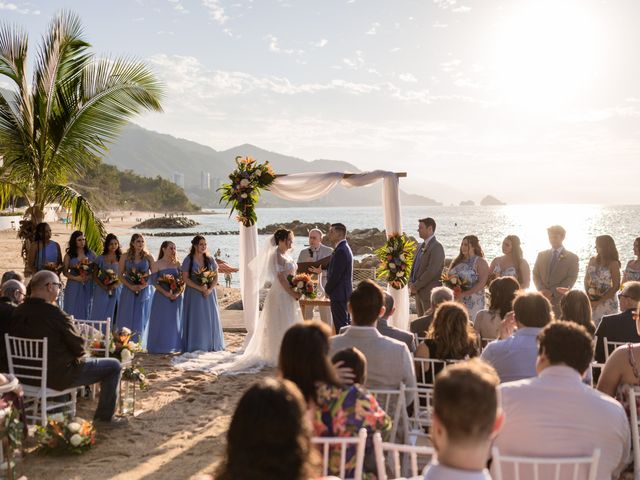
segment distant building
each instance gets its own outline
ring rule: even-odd
[[[213,177],[212,176],[210,185],[212,190],[217,191],[224,183],[223,179],[217,177]]]
[[[182,188],[184,188],[185,182],[185,178],[183,173],[178,172],[174,172],[172,175],[172,182],[178,186]]]
[[[200,186],[201,190],[211,190],[211,177],[209,172],[201,171],[201,177]]]

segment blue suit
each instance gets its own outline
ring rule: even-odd
[[[353,289],[352,281],[353,271],[353,254],[346,240],[342,240],[336,247],[331,257],[327,271],[327,282],[325,287],[325,291],[329,296],[334,326],[337,333],[343,327],[351,324],[347,306]]]

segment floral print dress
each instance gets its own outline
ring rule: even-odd
[[[589,265],[587,271],[590,281],[588,290],[595,289],[597,294],[601,295],[607,291],[612,285],[612,277],[609,267],[604,267],[600,265]],[[619,309],[617,295],[599,304],[594,308],[592,310],[592,319],[596,326],[598,326],[603,316],[617,313]]]
[[[375,460],[373,452],[372,438],[375,432],[380,432],[384,435],[391,430],[392,422],[390,417],[379,405],[375,397],[360,385],[356,384],[346,387],[341,387],[324,384],[319,384],[317,388],[317,406],[313,421],[314,435],[328,437],[353,437],[357,435],[360,428],[366,428],[368,434],[365,455],[364,479],[375,479]],[[351,479],[354,475],[356,456],[355,446],[348,446],[346,453],[346,459],[345,477]],[[335,448],[330,452],[329,467],[329,475],[340,475],[340,448]]]
[[[478,256],[475,255],[464,260],[459,263],[449,271],[449,275],[455,275],[467,283],[469,288],[473,288],[479,280],[479,276],[476,267]],[[485,300],[484,289],[471,295],[462,297],[461,300],[468,310],[469,319],[473,322],[477,313],[485,308]]]

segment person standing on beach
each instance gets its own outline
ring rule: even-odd
[[[28,273],[32,274],[44,269],[46,265],[50,268],[60,268],[60,270],[56,270],[56,274],[61,270],[62,262],[62,257],[60,245],[51,239],[52,235],[51,227],[46,223],[39,223],[35,229],[34,241],[30,244],[27,260],[27,267]]]
[[[319,229],[315,228],[310,230],[308,239],[309,243],[309,248],[301,250],[298,259],[298,263],[316,262],[332,255],[333,249],[322,244],[323,233]],[[321,296],[324,292],[324,288],[327,282],[327,275],[323,275],[322,268],[311,268],[310,271],[318,275],[318,289]],[[330,326],[332,322],[331,317],[331,312],[330,307],[324,306],[320,306],[319,311],[322,321]],[[308,305],[303,308],[303,315],[306,320],[312,320],[314,307]]]
[[[549,241],[552,248],[539,253],[536,260],[533,271],[533,280],[537,290],[545,296],[552,304],[555,316],[560,316],[560,303],[563,293],[563,289],[571,289],[574,285],[577,279],[579,268],[579,261],[578,256],[564,248],[563,243],[566,236],[566,231],[562,226],[554,225],[547,229]]]
[[[94,288],[91,312],[89,318],[93,320],[103,320],[110,318],[114,323],[116,305],[119,299],[122,289],[119,281],[111,285],[105,285],[101,279],[106,274],[107,270],[111,270],[117,276],[119,272],[119,262],[122,255],[118,238],[112,232],[106,236],[103,246],[103,253],[96,258],[94,272]]]
[[[432,289],[441,285],[440,279],[444,267],[445,255],[443,245],[437,241],[435,236],[436,226],[435,220],[430,217],[419,219],[418,230],[419,235],[423,242],[419,247],[416,253],[412,267],[409,285],[410,294],[415,296],[417,313],[418,317],[425,315],[430,306],[430,298]]]
[[[80,231],[74,231],[71,235],[63,262],[64,268],[63,272],[67,278],[67,282],[64,292],[64,309],[66,313],[77,319],[89,319],[93,292],[92,272],[81,269],[79,265],[85,262],[89,262],[89,268],[92,268],[91,264],[95,261],[96,255],[87,247],[85,235]]]
[[[327,271],[327,282],[325,286],[325,291],[330,299],[331,312],[336,333],[340,332],[341,328],[351,323],[348,311],[348,302],[353,290],[352,275],[353,277],[353,255],[346,239],[347,230],[345,225],[341,223],[335,223],[330,226],[328,237],[330,241],[336,246],[330,260]]]

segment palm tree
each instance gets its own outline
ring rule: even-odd
[[[162,86],[143,62],[122,58],[96,58],[89,50],[90,44],[85,41],[79,16],[69,12],[62,12],[53,19],[43,39],[33,64],[33,76],[30,86],[27,76],[28,39],[24,31],[13,25],[0,25],[0,76],[11,81],[11,91],[0,90],[0,208],[4,208],[13,198],[22,198],[28,203],[20,234],[27,248],[34,225],[43,220],[46,204],[57,203],[71,211],[73,226],[83,230],[92,249],[98,249],[105,234],[104,227],[85,198],[69,185],[70,178],[81,178],[86,167],[95,163],[119,133],[122,126],[133,116],[145,110],[161,111]]]

